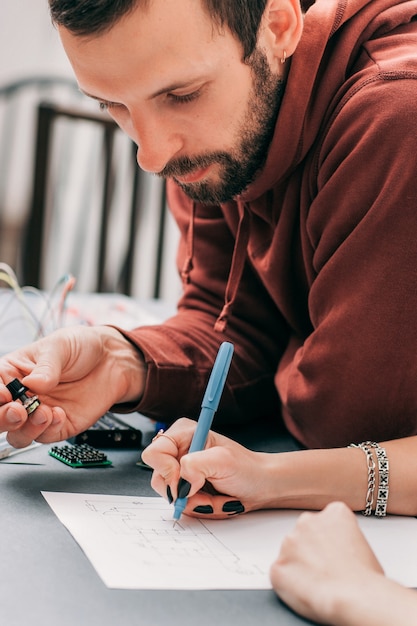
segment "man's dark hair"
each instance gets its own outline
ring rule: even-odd
[[[79,36],[87,36],[106,32],[121,18],[131,12],[138,6],[148,7],[152,0],[49,0],[50,11],[52,20],[55,24],[60,25]],[[243,48],[243,55],[246,60],[255,50],[260,22],[266,5],[267,0],[201,0],[202,5],[219,28],[227,26],[240,42]]]

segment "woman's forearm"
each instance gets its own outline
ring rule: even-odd
[[[344,501],[351,509],[357,511],[364,508],[367,485],[366,459],[362,451],[357,449],[339,448],[341,449],[307,450],[269,455],[264,453],[263,462],[266,466],[264,475],[266,480],[265,493],[268,508],[283,508],[320,510],[334,500]]]
[[[364,510],[368,485],[367,457],[362,450],[357,448],[335,448],[337,449],[304,450],[296,452],[273,454],[261,454],[261,461],[264,473],[264,489],[266,508],[289,508],[318,510],[335,500],[343,501],[354,511]],[[390,468],[389,481],[388,514],[417,515],[417,437],[380,443],[386,450]],[[376,500],[377,484],[375,488],[374,507]],[[378,471],[376,466],[376,482],[378,482]]]

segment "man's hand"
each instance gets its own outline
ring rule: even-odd
[[[1,358],[0,363],[0,432],[8,431],[8,440],[14,447],[24,447],[34,440],[45,443],[63,440],[88,428],[115,403],[138,401],[142,395],[146,376],[146,367],[139,351],[115,329],[105,326],[90,327],[78,326],[59,330],[40,340]],[[11,394],[5,385],[17,377],[32,393],[38,395],[41,405],[29,416],[20,401],[11,401]]]

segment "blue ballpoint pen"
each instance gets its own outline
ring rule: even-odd
[[[220,347],[213,367],[201,405],[201,410],[188,453],[203,450],[205,445],[210,428],[221,397],[230,365],[233,354],[234,348],[233,344],[229,342],[223,342]],[[189,482],[181,478],[178,485],[178,496],[174,505],[174,523],[179,520],[186,505],[188,494],[191,487]]]

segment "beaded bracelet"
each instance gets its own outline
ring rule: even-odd
[[[375,512],[375,516],[380,517],[386,516],[389,491],[389,463],[386,451],[384,448],[375,443],[367,442],[369,446],[375,448],[378,465],[378,483],[377,500]]]
[[[385,448],[382,447],[376,442],[367,441],[360,444],[351,444],[347,447],[353,447],[362,449],[365,453],[367,458],[368,476],[368,485],[365,508],[363,514],[368,516],[372,514],[375,486],[375,463],[373,459],[372,449],[375,449],[378,466],[378,480],[377,499],[375,511],[375,516],[380,517],[386,516],[389,492],[389,463]]]

